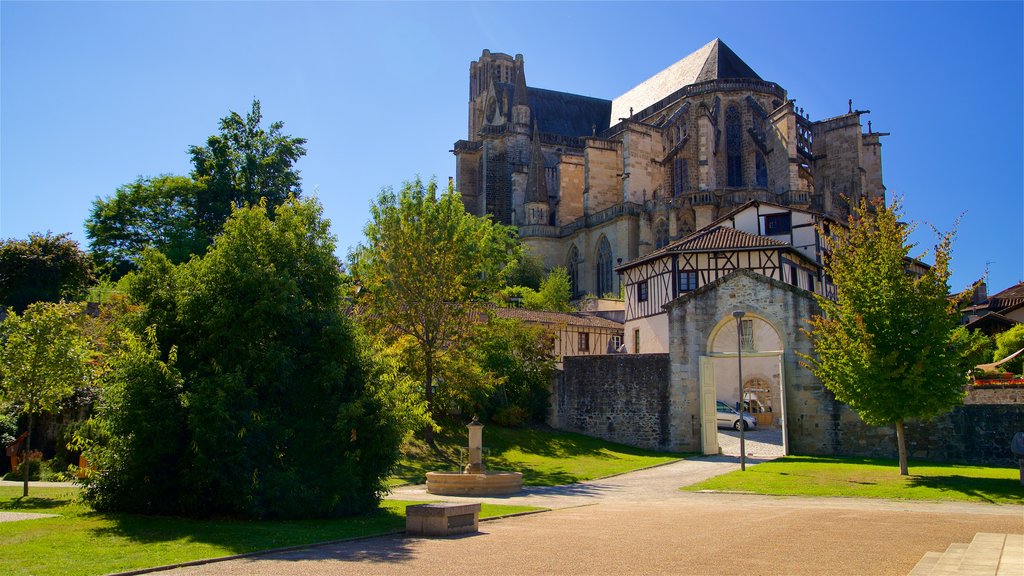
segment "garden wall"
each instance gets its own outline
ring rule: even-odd
[[[1018,463],[1010,450],[1010,443],[1015,432],[1024,431],[1024,404],[969,404],[954,408],[951,412],[937,417],[928,422],[909,421],[906,426],[908,454],[910,458],[942,462],[1016,467]],[[841,411],[848,413],[839,419],[835,432],[836,443],[833,450],[836,455],[851,456],[897,458],[897,448],[894,427],[880,428],[866,426],[847,407],[842,406]]]
[[[667,354],[617,354],[597,356],[569,356],[564,358],[563,369],[557,378],[553,395],[552,426],[618,443],[654,450],[669,450],[669,358]]]

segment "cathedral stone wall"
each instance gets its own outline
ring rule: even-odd
[[[621,143],[588,138],[588,146],[585,153],[585,187],[584,210],[586,214],[594,214],[609,208],[622,202],[621,192],[622,188],[621,179],[622,170]]]
[[[542,254],[546,267],[565,265],[571,245],[576,245],[588,270],[580,272],[581,292],[595,291],[593,259],[603,232],[612,241],[616,265],[657,249],[660,220],[668,223],[668,241],[682,239],[750,200],[810,209],[838,219],[845,218],[845,207],[837,195],[878,197],[882,195],[880,132],[862,133],[861,112],[853,110],[818,122],[805,117],[781,86],[762,79],[720,40],[714,40],[614,101],[528,86],[524,57],[486,51],[470,67],[469,130],[465,140],[455,142],[457,188],[468,210],[520,228],[520,237]],[[526,210],[527,199],[543,195],[539,182],[546,184],[547,210]],[[535,144],[543,147],[544,163],[529,162]]]
[[[569,155],[561,155],[559,169],[559,195],[556,214],[558,226],[564,226],[583,216],[584,164],[583,156]]]

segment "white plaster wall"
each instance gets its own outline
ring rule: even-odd
[[[659,315],[626,321],[624,339],[628,353],[636,353],[634,342],[634,336],[635,330],[640,329],[640,353],[667,353],[669,341],[668,313]]]

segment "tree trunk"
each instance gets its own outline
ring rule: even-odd
[[[23,497],[28,497],[29,493],[30,459],[30,448],[32,435],[33,415],[30,411],[28,417],[28,427],[25,445],[25,458],[23,464],[24,468],[23,481]]]
[[[902,420],[896,422],[896,428],[898,448],[900,475],[904,476],[909,475],[906,450],[905,435],[904,423]]]
[[[434,420],[433,383],[433,356],[428,353],[424,355],[425,363],[425,396],[427,404],[427,411],[430,419]],[[424,438],[429,447],[435,452],[439,453],[439,448],[435,445],[433,426],[429,423],[424,430]]]

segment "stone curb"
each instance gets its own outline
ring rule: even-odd
[[[204,559],[121,572],[110,573],[106,576],[132,576],[189,567],[197,566],[259,556],[352,542],[387,536],[391,536],[405,533],[404,529],[370,535],[339,539],[307,544],[302,544],[285,547],[261,550],[234,555]],[[544,507],[543,509],[513,513],[490,517],[479,520],[483,522],[514,517],[538,514],[552,511]]]

